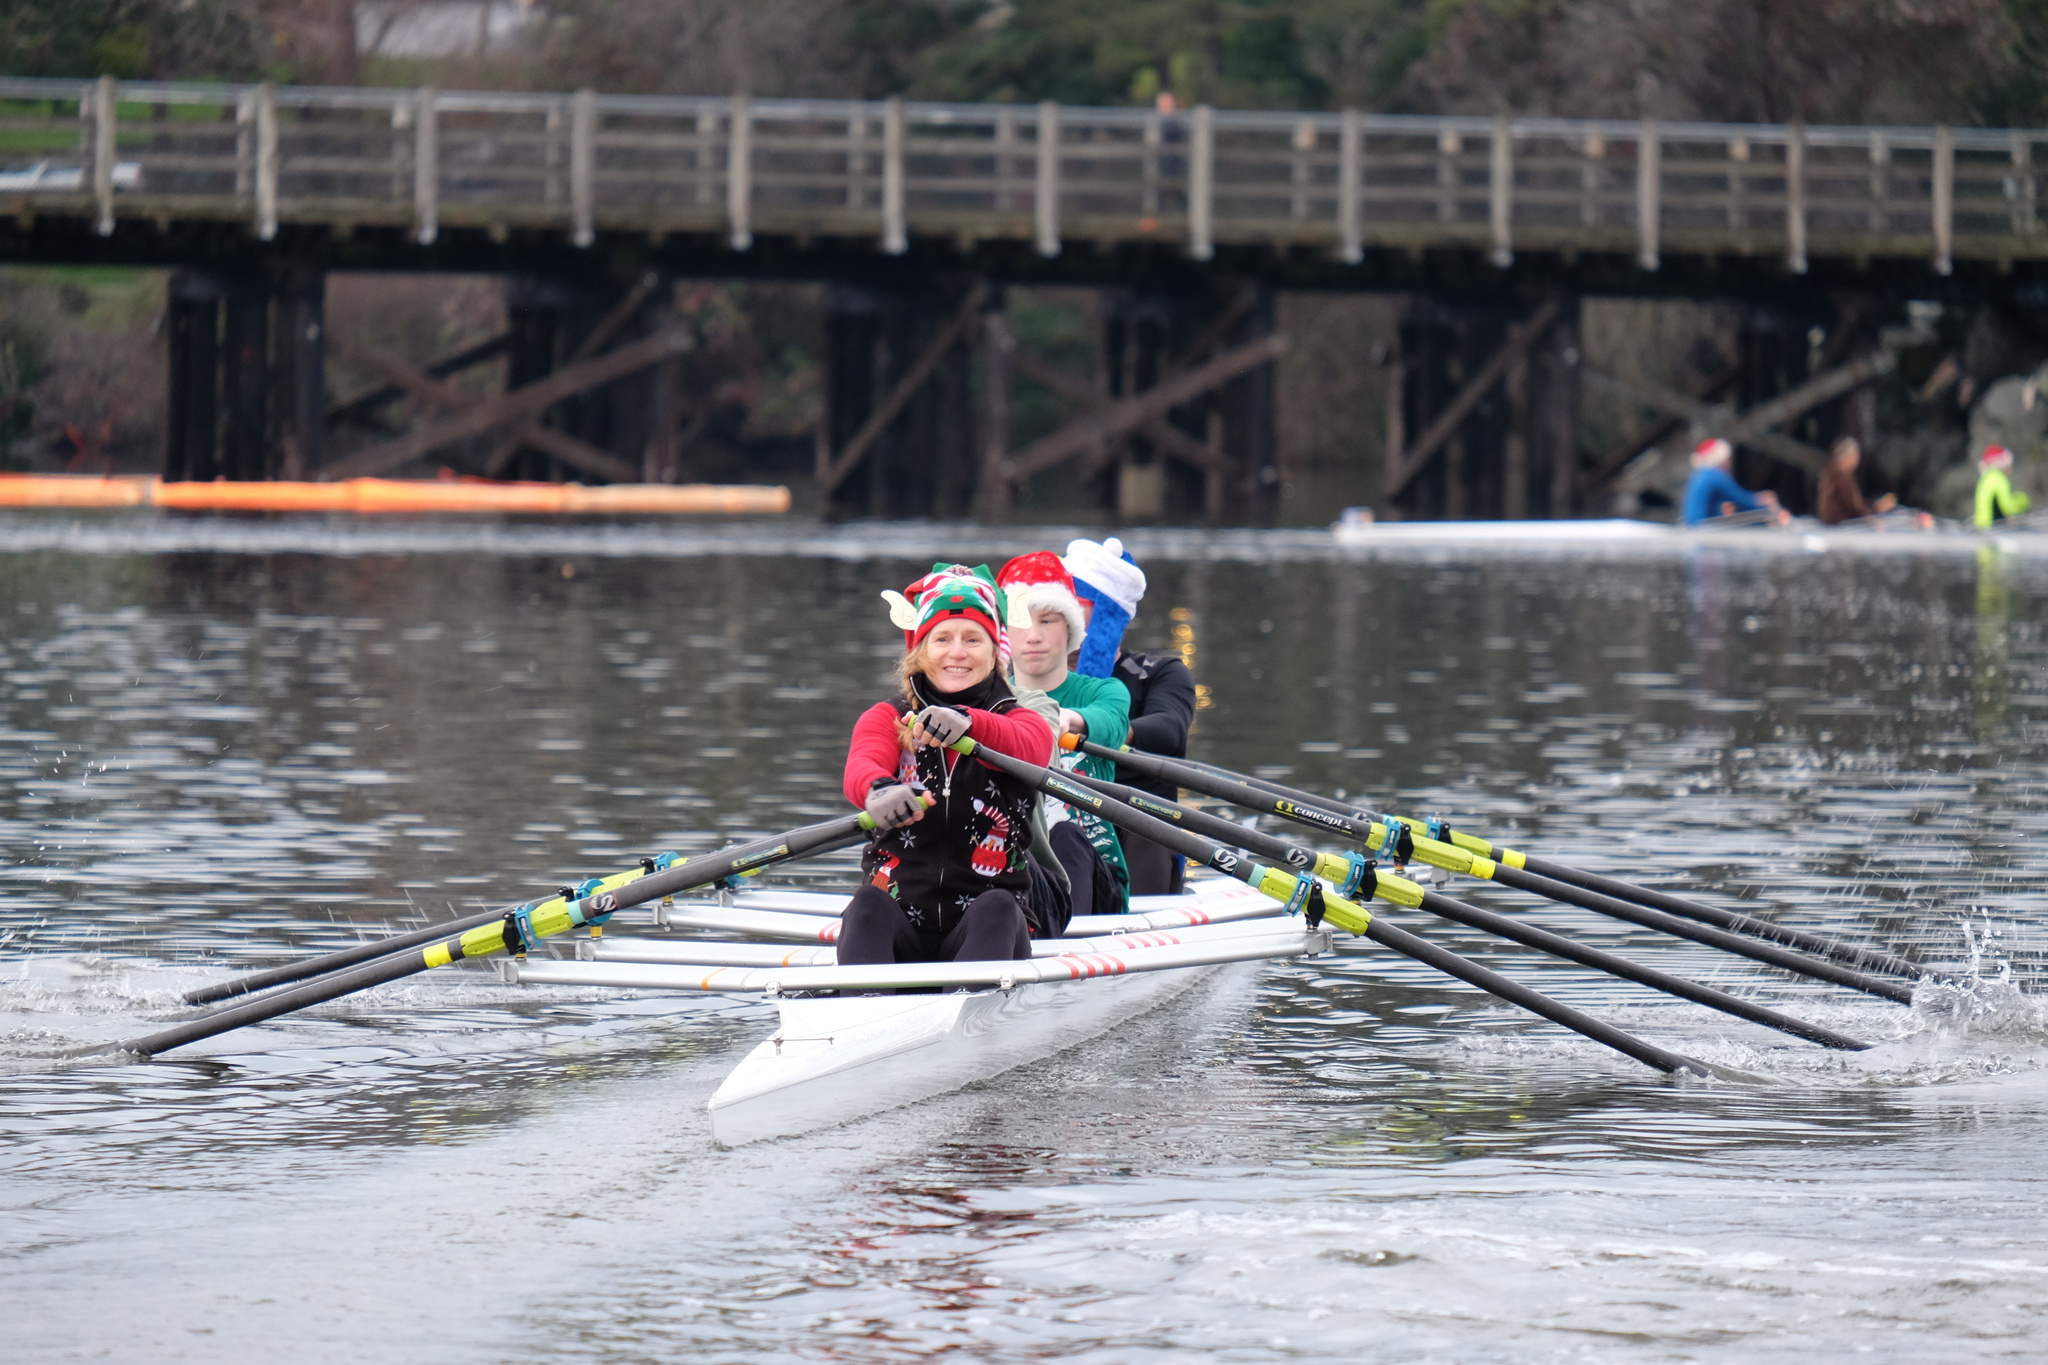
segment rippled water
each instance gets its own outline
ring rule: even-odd
[[[1410,813],[1440,813],[1529,849],[1958,966],[1972,988],[1925,988],[1909,1010],[1573,911],[1540,911],[1543,923],[1877,1042],[1872,1052],[1838,1055],[1407,914],[1403,922],[1664,1046],[1759,1074],[1762,1085],[1671,1081],[1362,944],[1324,962],[1230,969],[1118,1037],[964,1093],[804,1139],[718,1151],[702,1103],[771,1017],[753,1003],[508,989],[484,972],[442,972],[138,1065],[78,1064],[60,1054],[175,1019],[191,986],[630,864],[834,814],[844,732],[883,685],[895,647],[876,595],[940,555],[995,559],[1065,537],[961,528],[391,526],[119,517],[0,522],[0,1262],[0,1334],[8,1360],[897,1360],[952,1351],[978,1359],[1653,1360],[2037,1358],[2048,1335],[2040,1139],[2048,1108],[2042,835],[2048,832],[2048,558],[2028,553],[1759,553],[1739,547],[1341,553],[1313,534],[1136,535],[1152,581],[1138,636],[1189,647],[1207,694],[1196,755]],[[786,880],[844,885],[845,854]]]

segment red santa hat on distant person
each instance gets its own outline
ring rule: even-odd
[[[1981,463],[1983,467],[2009,468],[2013,458],[2010,450],[2000,445],[1993,444],[1986,447],[1981,456]]]
[[[1702,468],[1724,464],[1732,460],[1733,448],[1727,440],[1717,437],[1699,441],[1692,453],[1691,460],[1694,468]]]
[[[1058,556],[1049,552],[1034,552],[1011,559],[998,573],[997,582],[1006,595],[1008,604],[1008,627],[1012,630],[1028,629],[1039,610],[1056,610],[1068,624],[1068,651],[1079,648],[1086,631],[1086,623],[1071,576]]]

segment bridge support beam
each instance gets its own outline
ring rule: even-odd
[[[316,270],[284,269],[226,277],[185,270],[172,275],[167,297],[169,405],[163,477],[172,480],[258,480],[309,476],[319,465],[324,419],[324,274]]]
[[[1220,518],[1230,503],[1268,511],[1283,493],[1278,459],[1275,368],[1266,362],[1172,410],[1161,420],[1204,447],[1209,458],[1197,463],[1140,431],[1107,443],[1082,466],[1099,502],[1122,518],[1134,520],[1195,515]],[[1102,384],[1110,399],[1133,397],[1222,354],[1273,334],[1276,314],[1275,292],[1264,286],[1224,283],[1213,293],[1190,295],[1109,291],[1103,296]]]
[[[1579,303],[1575,296],[1558,295],[1536,301],[1411,299],[1400,327],[1398,419],[1389,429],[1412,434],[1406,448],[1388,451],[1385,500],[1409,517],[1459,519],[1565,517],[1575,510],[1579,411]]]
[[[972,394],[972,316],[977,309],[972,286],[955,282],[915,293],[887,293],[851,286],[832,286],[826,295],[824,448],[843,464],[842,451],[859,457],[823,495],[823,512],[836,516],[949,517],[966,515],[974,505],[978,456]],[[899,409],[863,446],[856,446],[873,416],[886,405]]]
[[[595,287],[568,281],[513,277],[506,281],[509,360],[506,385],[508,393],[627,342],[658,334],[673,322],[667,280],[648,274],[621,288]],[[677,360],[671,358],[560,402],[541,423],[628,463],[649,482],[673,480],[681,457],[676,441]],[[486,462],[485,473],[513,479],[591,482],[592,471],[571,467],[549,452],[522,443],[516,428],[499,438]]]

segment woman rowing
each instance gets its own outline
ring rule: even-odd
[[[842,785],[848,799],[868,811],[882,831],[863,854],[864,883],[844,911],[837,955],[841,965],[928,961],[1020,959],[1032,955],[1025,903],[1032,881],[1028,865],[1035,791],[1024,783],[946,747],[967,736],[989,749],[1042,766],[1053,756],[1053,732],[1044,719],[1020,705],[1001,675],[1006,601],[987,568],[940,564],[901,593],[887,592],[892,622],[906,633],[898,694],[869,708],[854,725]]]

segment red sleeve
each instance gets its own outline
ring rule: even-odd
[[[861,715],[852,732],[843,778],[843,792],[854,805],[864,807],[871,787],[876,778],[896,779],[902,750],[898,737],[898,713],[886,703],[877,703]]]
[[[1053,754],[1054,735],[1048,723],[1035,712],[1020,706],[1004,714],[969,708],[970,738],[998,752],[1041,766],[1048,765]]]

